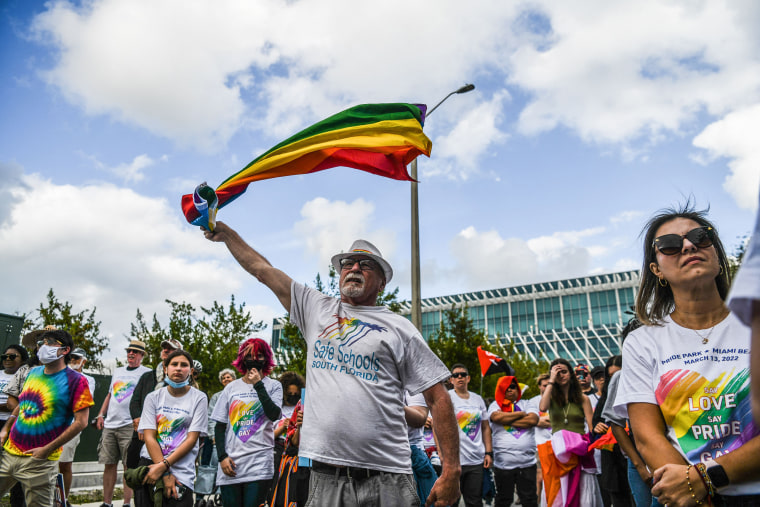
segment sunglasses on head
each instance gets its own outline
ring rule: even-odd
[[[451,376],[453,378],[464,378],[468,376],[469,374],[466,372],[459,372],[455,373],[452,373]]]
[[[351,269],[357,262],[362,271],[368,271],[375,270],[377,266],[376,262],[370,259],[360,259],[345,258],[340,260],[340,265],[342,270]]]
[[[4,355],[0,355],[0,360],[4,361],[7,360],[14,360],[19,357],[21,357],[17,354],[2,354]]]
[[[676,255],[682,251],[684,238],[688,239],[695,247],[702,249],[712,246],[715,238],[715,233],[712,227],[706,226],[702,226],[691,230],[684,235],[674,234],[668,234],[654,238],[653,245],[661,254],[669,256]]]

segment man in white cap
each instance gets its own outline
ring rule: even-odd
[[[126,462],[128,448],[132,439],[133,430],[129,407],[134,390],[141,376],[151,370],[141,364],[145,351],[145,343],[138,340],[132,340],[127,348],[127,366],[118,368],[114,371],[108,393],[100,409],[97,419],[97,428],[103,430],[98,448],[98,462],[104,464],[103,483],[104,502],[100,507],[111,507],[114,489],[117,477],[117,468],[120,460],[123,464],[125,471],[127,467]],[[132,491],[124,482],[124,506],[129,505],[132,495]]]
[[[59,462],[59,471],[63,477],[65,496],[68,498],[72,481],[72,464],[74,459],[75,453],[80,441],[81,432],[63,446]],[[87,379],[89,391],[93,400],[95,396],[96,381],[94,377],[83,373],[84,366],[87,361],[86,354],[82,348],[75,348],[71,353],[71,358],[68,367],[81,374]]]
[[[374,245],[364,240],[356,240],[348,252],[335,255],[331,261],[340,274],[340,299],[332,298],[296,282],[272,265],[223,222],[217,222],[214,232],[204,232],[209,240],[224,243],[241,266],[273,291],[301,331],[308,346],[306,397],[299,456],[312,459],[310,494],[318,505],[346,506],[373,505],[394,506],[419,505],[413,478],[404,412],[404,390],[412,395],[422,392],[436,422],[436,432],[447,459],[440,478],[435,483],[426,504],[449,505],[458,498],[460,473],[458,431],[450,399],[443,383],[450,376],[447,368],[431,351],[417,329],[406,319],[377,304],[377,298],[392,278],[392,268]]]

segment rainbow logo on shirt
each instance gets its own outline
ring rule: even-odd
[[[513,426],[507,425],[502,426],[506,432],[516,439],[518,439],[529,430],[522,428],[517,428]],[[518,412],[522,411],[518,405],[514,404],[513,407],[513,412]]]
[[[481,413],[478,411],[474,412],[460,411],[456,415],[458,424],[461,430],[467,435],[470,440],[474,442],[479,435],[481,423]]]
[[[256,400],[249,403],[239,400],[235,400],[230,404],[229,413],[229,418],[234,434],[244,443],[250,439],[266,421],[265,415],[260,401]]]
[[[162,451],[163,455],[166,456],[175,450],[180,444],[186,440],[187,434],[187,427],[184,423],[186,418],[182,417],[174,419],[169,419],[163,414],[157,415],[157,439]]]
[[[320,333],[319,338],[334,339],[340,341],[345,341],[344,345],[352,345],[368,335],[371,331],[386,332],[387,328],[374,324],[368,323],[356,318],[347,318],[341,317],[335,314],[336,322],[328,326]]]
[[[132,394],[136,386],[135,382],[116,381],[113,385],[113,397],[120,403],[129,398]]]
[[[681,448],[691,462],[704,461],[715,458],[736,449],[760,433],[754,423],[750,408],[749,385],[749,369],[721,373],[716,379],[708,380],[699,373],[689,370],[675,369],[662,375],[655,394],[667,425],[673,428]]]

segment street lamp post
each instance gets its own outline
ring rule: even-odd
[[[417,174],[417,159],[415,158],[411,163],[411,176],[414,180],[411,184],[411,233],[412,263],[411,276],[412,274],[412,295],[411,318],[413,324],[417,329],[421,331],[422,327],[420,262],[419,235],[419,208]],[[426,113],[426,119],[437,108],[452,95],[466,93],[473,90],[476,87],[472,84],[468,84],[450,93],[431,109]]]

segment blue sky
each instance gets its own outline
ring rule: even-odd
[[[433,142],[432,158],[419,159],[422,293],[427,297],[640,267],[640,231],[649,216],[690,196],[709,211],[730,251],[752,228],[760,183],[760,148],[756,140],[760,117],[760,7],[756,2],[558,1],[495,2],[395,1],[367,4],[348,0],[258,1],[93,0],[85,2],[8,0],[0,5],[0,179],[0,275],[6,287],[0,296],[0,312],[32,312],[50,288],[78,309],[94,306],[116,350],[122,347],[137,310],[166,319],[166,298],[207,306],[233,295],[266,323],[284,312],[275,298],[237,266],[223,247],[209,242],[180,215],[179,199],[204,180],[215,186],[270,147],[304,127],[354,104],[373,102],[435,103],[465,83],[475,83],[476,91],[452,97],[428,118],[424,129]],[[361,236],[375,243],[393,265],[401,297],[410,298],[409,184],[339,167],[319,174],[258,182],[219,215],[277,266],[303,283],[326,271],[330,256]]]

